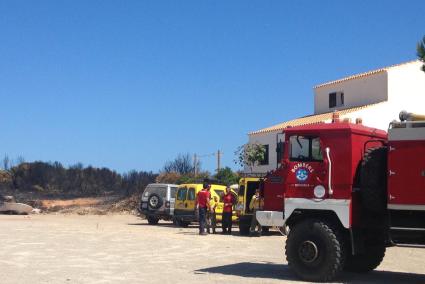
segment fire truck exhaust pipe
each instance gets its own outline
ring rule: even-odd
[[[425,115],[417,114],[408,112],[404,110],[400,112],[399,117],[400,121],[425,121]]]

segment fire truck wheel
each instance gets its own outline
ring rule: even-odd
[[[382,261],[384,257],[386,249],[385,245],[378,245],[366,248],[364,254],[354,255],[348,255],[346,261],[345,265],[344,270],[353,272],[362,273],[368,272],[374,270]]]
[[[331,223],[318,220],[307,220],[292,227],[286,242],[286,257],[290,268],[301,278],[308,281],[332,281],[342,269],[344,265],[344,248],[343,239],[338,229],[334,228]]]
[[[387,200],[387,194],[386,190],[387,186],[387,178],[386,174],[387,170],[387,147],[380,147],[378,148],[371,148],[367,150],[364,156],[361,169],[361,190],[360,192],[364,209],[374,213],[384,213],[386,208]]]
[[[147,218],[148,222],[150,225],[154,225],[158,224],[159,220],[157,217],[152,216],[148,216]]]

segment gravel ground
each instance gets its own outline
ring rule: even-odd
[[[17,283],[211,283],[275,283],[298,282],[287,266],[283,256],[283,249],[285,238],[276,233],[258,238],[241,237],[237,235],[237,228],[233,236],[221,235],[198,236],[196,227],[177,228],[166,222],[151,226],[136,216],[128,215],[81,216],[77,215],[46,215],[14,216],[0,215],[0,238],[2,242],[0,249],[0,284]],[[376,271],[361,275],[349,273],[343,273],[338,281],[354,283],[425,283],[425,249],[390,248],[384,261]]]

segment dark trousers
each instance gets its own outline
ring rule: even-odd
[[[250,231],[251,234],[256,233],[261,233],[262,229],[262,228],[258,221],[257,222],[256,213],[258,209],[254,209],[252,218],[251,222]],[[258,231],[255,230],[258,228]]]
[[[231,233],[232,227],[232,212],[223,212],[222,217],[222,228],[223,232],[226,232]]]
[[[215,212],[213,212],[209,211],[208,213],[207,211],[207,232],[210,233],[212,228],[212,233],[215,233],[216,231],[216,217]]]
[[[207,208],[205,208],[199,207],[199,233],[203,233],[205,232],[206,220],[206,216]]]

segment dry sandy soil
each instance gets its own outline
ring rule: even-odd
[[[144,220],[132,215],[104,215],[100,216],[58,215],[44,215],[16,216],[0,215],[0,284],[17,283],[275,283],[298,282],[288,268],[283,256],[283,249],[285,238],[277,234],[257,238],[241,237],[236,233],[232,236],[218,235],[198,236],[196,227],[184,228],[175,228],[169,223],[161,223],[157,226],[149,226]],[[362,275],[347,273],[342,274],[339,281],[354,283],[425,283],[425,250],[398,248],[390,248],[384,261],[376,271]]]

